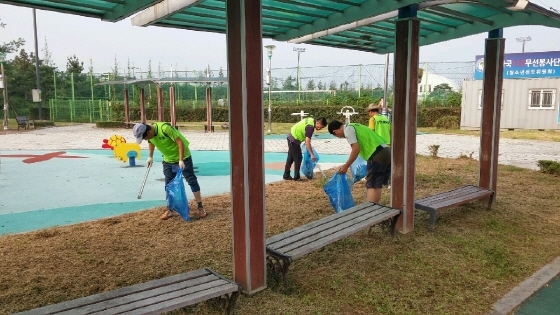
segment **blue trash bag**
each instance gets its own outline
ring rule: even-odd
[[[178,168],[176,170],[174,167],[173,171],[176,171],[176,175],[174,179],[168,183],[165,187],[167,203],[167,207],[171,210],[176,212],[186,221],[190,221],[189,214],[189,209],[188,200],[186,195],[185,186],[182,177],[182,170]]]
[[[350,186],[346,174],[335,173],[328,181],[324,186],[324,190],[328,197],[330,202],[334,209],[336,214],[352,207],[355,205],[351,192]]]
[[[302,143],[303,159],[300,171],[309,179],[313,179],[313,171],[316,165],[319,161],[319,156],[318,154],[312,146],[313,155],[314,153],[316,160],[315,162],[312,161],[311,156],[304,143],[303,145]]]
[[[350,168],[352,175],[352,179],[353,183],[355,183],[366,177],[367,173],[367,163],[364,159],[359,156],[358,156],[355,161],[351,164]]]

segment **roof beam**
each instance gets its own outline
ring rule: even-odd
[[[493,21],[488,20],[481,18],[468,14],[460,12],[450,9],[443,7],[433,7],[429,10],[437,11],[441,13],[448,14],[465,20],[474,21],[489,25],[493,25]]]
[[[329,29],[317,32],[310,34],[288,41],[290,43],[302,43],[328,35],[331,35],[348,30],[382,21],[397,17],[399,12],[396,9],[395,11],[389,12],[383,14],[353,22],[343,25]]]
[[[473,25],[469,24],[465,24],[452,28],[447,29],[438,33],[434,33],[420,39],[420,45],[424,46],[449,40],[487,32],[494,29],[505,28],[520,25],[537,25],[558,28],[560,28],[560,14],[557,19],[544,19],[541,17],[532,16],[522,11],[511,11],[511,16],[504,14],[499,14],[493,17],[494,23],[492,26],[476,22]],[[394,51],[395,47],[392,45],[378,53],[389,53]]]
[[[397,10],[402,7],[420,2],[422,0],[404,0],[396,1],[374,0],[369,0],[364,2],[360,5],[351,7],[345,10],[344,13],[334,13],[325,18],[321,18],[316,20],[311,23],[303,25],[297,29],[293,29],[285,33],[275,36],[274,39],[280,41],[289,41],[306,35],[315,33],[351,23],[355,23],[356,20],[361,20]]]
[[[168,17],[171,15],[191,6],[204,1],[202,0],[164,0],[152,6],[132,17],[131,22],[133,26],[147,26],[159,22],[159,21]]]

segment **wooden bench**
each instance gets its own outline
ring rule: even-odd
[[[16,121],[18,126],[18,130],[22,127],[25,129],[29,129],[30,126],[33,126],[34,129],[36,129],[34,120],[30,120],[25,116],[16,116]]]
[[[415,202],[415,207],[418,209],[428,211],[430,215],[429,224],[429,230],[433,232],[438,211],[450,208],[484,198],[489,198],[488,204],[488,208],[490,208],[493,202],[494,196],[494,191],[482,188],[472,185],[468,185],[420,199]]]
[[[391,229],[393,234],[396,221],[394,218],[402,212],[400,210],[368,202],[366,202],[343,211],[312,222],[266,239],[267,262],[269,269],[284,282],[289,267],[293,260],[297,259],[307,254],[367,228],[388,220],[392,220]]]
[[[218,275],[210,269],[207,268],[176,275],[110,291],[18,313],[20,315],[42,315],[63,313],[68,314],[101,314],[105,315],[116,314],[159,314],[167,312],[214,298],[218,299],[226,309],[227,315],[232,313],[240,288],[237,284]]]

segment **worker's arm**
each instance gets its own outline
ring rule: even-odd
[[[351,152],[348,159],[345,164],[344,164],[339,168],[338,172],[343,174],[347,172],[351,164],[356,160],[358,156],[360,151],[360,146],[358,142],[351,144]]]

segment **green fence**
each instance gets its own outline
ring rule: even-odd
[[[64,100],[56,99],[58,100],[51,99],[49,102],[49,111],[48,116],[52,122],[89,122],[91,123],[101,121],[111,121],[117,118],[113,114],[111,101],[103,100]]]

